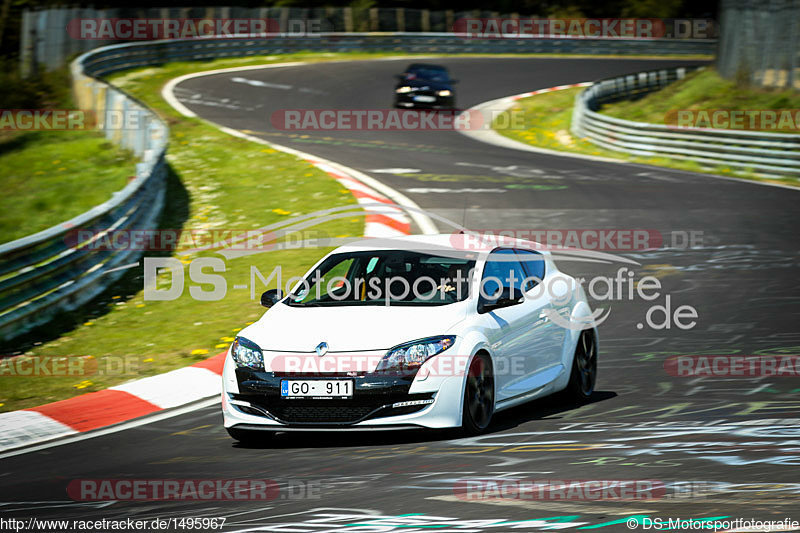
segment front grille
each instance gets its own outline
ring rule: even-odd
[[[340,423],[351,423],[359,420],[367,415],[377,407],[371,406],[313,406],[291,405],[284,405],[272,407],[268,410],[277,418],[288,423],[323,423],[327,422]]]

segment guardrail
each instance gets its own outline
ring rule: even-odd
[[[68,221],[35,234],[0,245],[0,339],[6,340],[49,321],[55,314],[73,309],[96,296],[124,273],[123,266],[138,259],[141,252],[134,250],[110,250],[103,246],[93,250],[91,246],[113,230],[134,229],[154,229],[163,206],[166,170],[164,160],[168,135],[167,126],[143,104],[96,77],[103,70],[93,59],[94,51],[77,58],[71,65],[74,92],[79,109],[93,111],[100,120],[100,126],[109,140],[134,152],[140,161],[136,166],[136,176],[121,190],[116,192],[111,199]],[[113,112],[115,116],[137,116],[138,127],[129,129],[117,122],[106,120],[107,112]]]
[[[128,43],[105,46],[80,55],[71,65],[75,98],[80,109],[95,111],[97,117],[104,117],[106,111],[137,112],[142,119],[142,127],[135,129],[119,129],[103,119],[101,126],[110,140],[134,151],[140,158],[135,179],[110,200],[71,220],[30,236],[0,246],[0,339],[8,339],[50,320],[54,314],[73,309],[99,294],[124,272],[121,267],[138,260],[140,252],[132,250],[92,250],[91,244],[113,230],[130,228],[141,230],[154,228],[163,205],[167,126],[146,106],[100,79],[117,71],[178,61],[192,61],[315,50],[331,52],[354,51],[396,51],[406,53],[509,53],[650,54],[654,53],[713,54],[714,41],[611,39],[473,39],[446,33],[383,34],[361,33],[322,33],[307,36],[286,38],[274,37],[211,38]],[[75,228],[91,231],[91,240],[81,240]]]
[[[637,98],[662,88],[679,79],[698,67],[683,67],[644,72],[598,81],[577,95],[574,107],[571,128],[573,134],[604,148],[642,156],[658,156],[699,162],[709,165],[730,166],[776,176],[800,176],[800,135],[766,132],[716,129],[686,129],[675,126],[635,122],[608,116],[598,112],[603,104],[620,100]]]

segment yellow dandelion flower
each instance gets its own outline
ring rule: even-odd
[[[209,350],[207,349],[195,349],[190,352],[191,355],[204,355],[209,353]]]

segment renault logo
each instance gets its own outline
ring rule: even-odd
[[[318,356],[321,357],[327,354],[329,347],[327,343],[325,342],[321,342],[316,346],[315,350]]]

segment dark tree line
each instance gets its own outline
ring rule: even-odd
[[[23,10],[61,6],[81,6],[101,8],[194,7],[222,5],[238,5],[244,7],[278,6],[297,7],[351,6],[361,10],[371,7],[399,7],[413,9],[445,10],[450,9],[457,11],[478,10],[546,17],[636,17],[659,18],[716,18],[718,0],[488,0],[279,0],[271,1],[243,0],[224,2],[212,0],[137,0],[134,6],[129,0],[100,0],[92,2],[65,2],[61,0],[0,0],[0,55],[6,59],[17,56],[19,48],[19,29]]]

